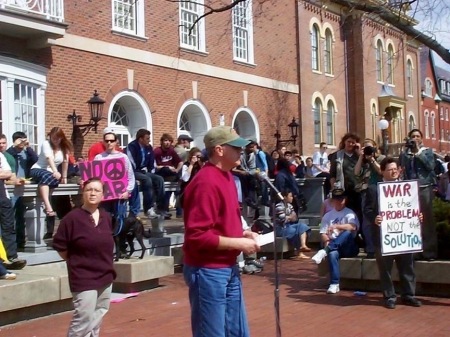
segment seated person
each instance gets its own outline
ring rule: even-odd
[[[285,201],[281,202],[276,205],[276,212],[278,220],[279,220],[276,227],[276,235],[279,237],[284,237],[294,246],[295,254],[294,259],[298,260],[301,259],[308,259],[310,258],[306,255],[302,252],[309,252],[312,250],[306,245],[307,237],[312,229],[304,223],[300,223],[292,205],[293,195],[291,191],[283,191],[282,194]]]
[[[328,294],[334,294],[340,291],[339,286],[340,275],[339,264],[339,259],[345,257],[354,257],[359,253],[359,249],[355,241],[355,239],[359,225],[358,219],[355,213],[350,209],[345,206],[346,202],[346,195],[343,189],[335,188],[332,192],[332,204],[334,209],[325,214],[322,219],[320,228],[321,238],[325,248],[318,251],[312,258],[318,265],[328,255],[328,259],[330,272],[330,285],[327,291]]]

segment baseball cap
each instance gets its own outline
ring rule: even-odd
[[[232,127],[228,126],[218,126],[214,127],[207,132],[204,137],[204,143],[206,148],[211,148],[218,145],[223,145],[225,144],[236,147],[243,147],[250,143],[245,139],[240,137]]]
[[[344,189],[340,188],[336,188],[332,190],[332,199],[342,199],[346,197],[346,193]]]
[[[114,133],[115,133],[113,128],[109,127],[106,127],[105,129],[104,127],[103,134]]]
[[[185,140],[190,142],[194,141],[192,140],[194,139],[189,136],[185,134],[183,134],[178,137],[179,142],[181,140]]]

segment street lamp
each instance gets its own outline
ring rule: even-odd
[[[299,125],[296,121],[294,117],[291,122],[288,125],[290,133],[290,138],[286,140],[281,140],[281,135],[277,129],[276,134],[275,132],[274,136],[276,139],[276,149],[280,149],[279,148],[281,144],[285,144],[292,143],[295,147],[296,141],[297,136],[298,138],[298,131]]]
[[[382,153],[385,155],[389,154],[388,153],[388,134],[387,130],[389,126],[389,121],[388,121],[383,117],[378,123],[378,125],[381,131],[382,135]]]
[[[82,115],[77,115],[75,109],[74,109],[72,113],[67,116],[67,120],[72,122],[73,129],[72,134],[72,142],[74,143],[79,135],[83,137],[89,133],[93,128],[96,134],[99,122],[104,118],[102,117],[103,111],[103,107],[105,102],[99,95],[95,89],[94,94],[87,102],[89,106],[90,114],[90,119],[88,124],[76,124],[82,121]]]

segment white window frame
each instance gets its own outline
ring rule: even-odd
[[[179,27],[180,47],[201,52],[206,52],[205,39],[205,22],[204,18],[196,22],[190,33],[191,27],[196,20],[204,14],[204,0],[192,0],[188,1],[179,1]]]
[[[440,92],[444,94],[446,93],[446,81],[443,79],[441,79],[440,82]]]
[[[377,41],[376,50],[376,77],[378,82],[383,82],[383,45],[380,39]]]
[[[246,0],[248,1],[241,2],[232,8],[233,44],[233,59],[236,61],[250,64],[254,64],[254,56],[253,33],[253,23],[252,0]]]
[[[449,110],[447,107],[445,110],[445,121],[449,121]]]
[[[413,72],[413,68],[411,60],[408,59],[407,61],[406,74],[406,78],[407,92],[408,96],[413,96],[413,80],[412,76]]]
[[[335,113],[336,109],[332,100],[329,100],[327,105],[326,118],[326,140],[327,144],[333,145],[336,143],[334,142],[335,136]]]
[[[328,27],[325,31],[324,52],[324,72],[327,74],[333,74],[333,36],[331,31]]]
[[[140,0],[112,0],[112,29],[114,32],[137,36],[140,37],[145,37],[145,28],[144,1]],[[132,8],[129,12],[134,14],[132,18],[135,22],[127,24],[127,27],[124,27],[124,21],[122,24],[116,23],[116,19],[119,20],[124,17],[131,14],[121,13],[116,13],[116,8],[119,8],[120,5],[124,6],[128,6]]]
[[[47,85],[47,75],[48,69],[34,64],[6,57],[0,56],[0,82],[1,98],[0,102],[2,115],[0,117],[2,124],[2,131],[7,137],[7,139],[10,143],[12,134],[17,131],[27,131],[21,125],[27,124],[34,129],[31,134],[26,133],[29,138],[30,144],[37,151],[39,145],[46,139],[45,128],[45,96]],[[25,107],[28,109],[35,109],[35,113],[36,117],[33,123],[23,123],[23,120],[17,122],[15,112],[17,107]],[[32,105],[28,100],[17,101],[15,94],[15,89],[18,86],[24,86],[33,89],[35,102]]]
[[[425,138],[428,139],[430,138],[429,120],[429,112],[426,110],[424,113],[424,117],[425,133]]]
[[[426,78],[425,81],[425,91],[424,89],[425,95],[427,95],[428,97],[432,97],[432,87],[433,89],[432,81],[428,78]]]
[[[315,71],[320,71],[320,30],[317,24],[315,22],[312,27],[311,34],[311,62],[312,70]]]
[[[435,117],[436,119],[435,114],[433,110],[430,115],[431,123],[431,137],[432,139],[436,139],[436,128]]]
[[[321,141],[322,143],[322,128],[323,120],[322,116],[323,110],[323,104],[320,98],[317,97],[314,102],[314,105],[312,111],[313,115],[314,127],[314,143],[319,145]]]
[[[394,83],[394,59],[395,53],[394,48],[391,43],[390,45],[389,43],[387,50],[387,71],[388,69],[387,80],[388,84],[393,85]]]

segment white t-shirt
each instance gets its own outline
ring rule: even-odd
[[[323,154],[319,151],[318,151],[314,153],[313,158],[313,164],[320,168],[320,169],[325,171],[327,172],[329,171],[328,162],[329,164],[328,155],[325,151]],[[318,171],[315,167],[314,169],[317,171]]]
[[[62,150],[57,150],[59,151],[54,152],[48,140],[45,140],[41,146],[41,150],[38,157],[38,161],[32,166],[32,169],[36,168],[39,169],[45,169],[51,172],[53,172],[48,162],[47,158],[52,158],[54,162],[56,167],[58,167],[64,160],[64,156]]]
[[[355,227],[354,236],[356,236],[356,233],[359,227],[359,222],[357,217],[355,213],[349,208],[346,207],[339,211],[334,208],[324,215],[321,222],[320,229],[320,234],[326,234],[328,227],[332,224],[353,224]]]
[[[5,156],[1,153],[0,154],[0,169],[3,171],[12,171],[10,166]],[[6,185],[5,183],[5,189],[6,195],[9,199],[9,193],[7,189]]]

